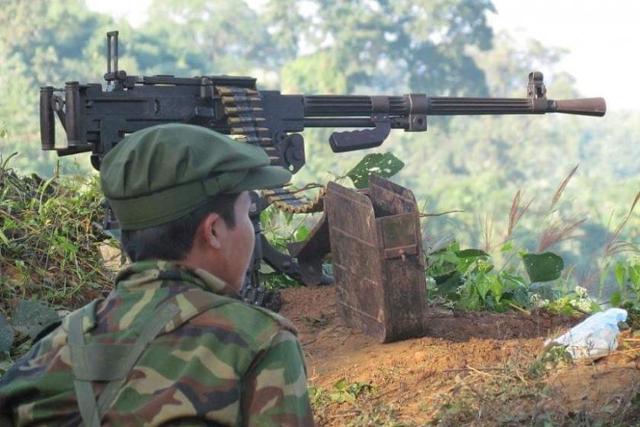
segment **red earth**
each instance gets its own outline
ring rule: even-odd
[[[595,364],[564,366],[546,373],[543,382],[528,379],[522,367],[531,367],[542,353],[544,340],[563,331],[579,320],[545,313],[450,313],[433,319],[427,336],[383,345],[358,331],[347,328],[336,313],[335,287],[314,288],[296,288],[284,290],[282,314],[296,325],[306,357],[310,387],[316,390],[324,390],[330,398],[321,400],[312,392],[316,420],[319,425],[425,425],[439,420],[446,424],[446,416],[442,418],[443,408],[456,408],[452,404],[459,394],[464,404],[481,412],[485,398],[504,402],[504,411],[522,411],[524,418],[560,411],[566,417],[587,412],[593,419],[603,410],[612,410],[606,405],[621,405],[629,400],[640,381],[640,375],[635,359],[640,353],[633,348],[634,339],[629,336],[621,339],[623,349]],[[342,384],[366,384],[370,392],[354,401],[342,402],[336,384],[342,380]],[[498,391],[501,382],[508,383],[512,381],[523,388],[523,397],[512,396],[514,387]],[[474,425],[490,425],[497,419],[480,413]],[[479,395],[478,399],[469,401],[469,388]]]

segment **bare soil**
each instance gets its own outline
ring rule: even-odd
[[[562,332],[580,320],[542,313],[454,313],[435,318],[427,336],[388,344],[380,344],[370,337],[346,327],[336,313],[335,291],[333,287],[288,289],[284,291],[282,313],[296,325],[306,357],[316,423],[328,426],[357,425],[505,425],[537,424],[548,421],[556,425],[586,425],[598,421],[611,421],[614,415],[626,423],[634,419],[634,398],[640,384],[640,347],[640,338],[633,338],[628,331],[620,337],[621,349],[613,355],[589,365],[560,364],[544,369],[542,374],[531,374],[542,352],[544,340]],[[340,392],[340,383],[360,385],[352,389],[352,399]]]

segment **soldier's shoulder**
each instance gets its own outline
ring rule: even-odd
[[[285,317],[268,309],[241,301],[237,301],[238,308],[242,307],[241,310],[246,310],[247,316],[255,318],[258,321],[270,323],[274,328],[281,330],[287,330],[297,336],[297,330],[291,321]]]
[[[204,291],[189,297],[197,296],[202,308],[199,313],[190,320],[190,324],[208,328],[227,329],[235,334],[240,335],[254,346],[261,347],[280,332],[287,331],[294,335],[298,335],[294,325],[286,318],[269,310],[249,304],[239,299],[224,296],[216,295]]]

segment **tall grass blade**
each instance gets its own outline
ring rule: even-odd
[[[571,171],[563,180],[558,188],[554,194],[549,210],[551,213],[555,207],[557,203],[560,199],[569,182],[576,172],[579,166],[580,165],[576,165]]]

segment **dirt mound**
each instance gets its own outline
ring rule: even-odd
[[[319,425],[422,425],[439,421],[445,425],[471,424],[475,425],[516,424],[543,421],[566,423],[572,421],[601,419],[614,410],[628,410],[628,403],[640,381],[640,375],[634,360],[637,352],[621,352],[598,363],[587,366],[554,367],[537,376],[532,374],[546,338],[572,326],[579,320],[542,313],[466,313],[434,316],[427,336],[389,344],[379,344],[374,339],[346,327],[336,313],[334,287],[288,289],[283,292],[283,314],[294,322],[298,329],[307,360],[312,401]]]

